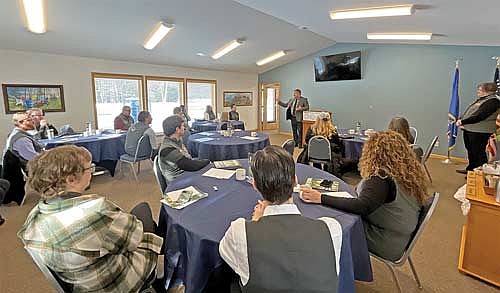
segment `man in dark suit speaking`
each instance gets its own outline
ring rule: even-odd
[[[295,142],[295,146],[302,147],[302,131],[303,111],[309,110],[309,106],[307,98],[301,96],[301,89],[295,89],[293,95],[295,96],[286,103],[282,102],[278,100],[278,104],[283,107],[287,107],[286,115],[286,119],[291,121],[292,130],[294,142]]]

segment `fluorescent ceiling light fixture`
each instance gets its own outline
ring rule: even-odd
[[[388,6],[378,7],[373,7],[356,9],[336,10],[330,11],[330,18],[333,20],[343,19],[364,18],[376,17],[395,16],[400,16],[411,15],[414,11],[413,4],[407,4],[405,5]]]
[[[277,52],[267,57],[256,62],[257,65],[260,66],[264,65],[282,57],[286,55],[287,54],[284,50]]]
[[[154,49],[158,44],[174,27],[174,26],[175,25],[162,22],[159,22],[155,27],[153,31],[151,32],[144,45],[144,48],[150,50]]]
[[[22,2],[26,19],[28,29],[32,32],[37,34],[41,34],[46,32],[45,14],[44,4],[44,0],[23,0]]]
[[[239,40],[234,40],[224,46],[216,51],[211,57],[216,60],[220,58],[231,51],[235,49],[243,44],[243,40],[237,39]]]
[[[431,40],[432,36],[432,33],[368,33],[366,37],[370,40]]]

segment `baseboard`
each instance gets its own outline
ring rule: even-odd
[[[463,158],[457,157],[450,157],[450,160],[459,163],[468,163],[468,160]],[[447,156],[438,154],[431,154],[430,157],[436,159],[443,159],[443,160],[447,158]]]

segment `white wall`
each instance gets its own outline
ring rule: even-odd
[[[58,113],[47,113],[46,118],[57,127],[67,124],[72,124],[76,129],[83,128],[84,121],[94,121],[91,72],[115,73],[126,74],[146,75],[217,80],[217,99],[218,111],[222,111],[222,101],[223,91],[253,91],[254,101],[253,106],[245,107],[238,107],[241,120],[245,121],[246,129],[257,129],[257,121],[258,74],[246,73],[215,71],[200,69],[126,62],[98,59],[6,50],[0,50],[0,83],[47,84],[62,84],[64,88],[64,93],[66,112]],[[0,119],[0,148],[4,149],[4,143],[8,134],[13,127],[11,123],[11,115],[5,114],[4,104],[2,101]],[[154,117],[163,120],[165,117]]]

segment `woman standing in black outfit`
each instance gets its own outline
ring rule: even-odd
[[[356,190],[358,194],[358,198],[344,198],[322,195],[319,191],[310,189],[303,189],[301,199],[306,202],[313,203],[319,203],[351,213],[360,215],[363,219],[365,234],[370,252],[389,260],[396,260],[401,257],[417,226],[421,206],[427,197],[427,190],[428,182],[421,165],[417,160],[406,140],[402,135],[393,131],[375,133],[371,136],[365,144],[359,166],[362,179]]]

